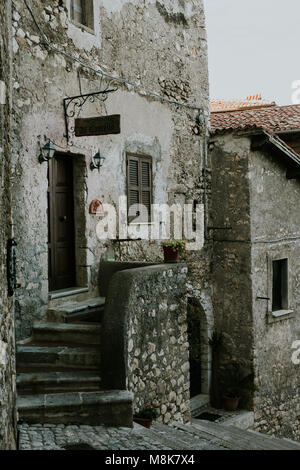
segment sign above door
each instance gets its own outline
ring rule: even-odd
[[[120,120],[121,116],[118,114],[114,115],[104,116],[89,118],[79,118],[75,119],[75,137],[90,136],[106,135],[113,134],[120,134],[121,130],[120,125]]]

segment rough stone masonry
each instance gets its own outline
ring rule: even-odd
[[[153,203],[189,202],[201,204],[203,200],[203,141],[207,127],[199,131],[195,123],[197,111],[163,103],[146,95],[142,89],[151,90],[169,99],[201,106],[208,117],[208,88],[207,47],[203,3],[199,0],[158,2],[153,0],[138,2],[100,0],[94,3],[94,30],[76,25],[70,18],[70,1],[45,1],[31,0],[29,4],[40,27],[39,31],[22,0],[13,0],[14,123],[13,160],[14,215],[18,242],[18,281],[20,285],[16,297],[16,327],[18,339],[29,335],[33,321],[43,319],[48,306],[48,275],[47,164],[38,164],[39,149],[49,137],[59,152],[72,152],[74,179],[76,286],[89,288],[88,296],[97,295],[97,277],[100,259],[107,248],[112,249],[114,259],[162,261],[162,250],[157,242],[141,242],[112,244],[99,242],[96,235],[97,216],[89,214],[89,205],[93,199],[118,206],[120,196],[126,196],[126,154],[131,153],[151,156],[153,164]],[[62,101],[65,97],[96,91],[102,84],[100,75],[46,46],[42,31],[52,46],[63,50],[95,69],[102,67],[105,71],[134,83],[140,83],[141,90],[120,84],[117,93],[111,93],[106,102],[106,109],[100,102],[88,103],[79,117],[89,117],[104,114],[121,113],[121,135],[112,136],[71,138],[67,143]],[[191,296],[204,285],[203,271],[207,272],[207,249],[190,255],[195,279],[191,288]],[[89,169],[90,160],[99,146],[106,159],[100,174]]]
[[[0,222],[0,336],[0,449],[14,449],[16,445],[16,413],[15,404],[16,396],[15,377],[13,305],[12,300],[8,298],[6,261],[7,257],[7,241],[12,237],[11,216],[11,180],[10,176],[11,154],[11,108],[12,104],[11,97],[11,54],[10,50],[11,42],[10,38],[11,16],[11,2],[9,0],[0,3]]]

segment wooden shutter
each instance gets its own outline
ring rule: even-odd
[[[85,24],[84,18],[84,14],[85,2],[82,0],[72,0],[72,19],[76,22],[80,24]]]
[[[151,157],[141,157],[134,155],[127,155],[127,186],[128,208],[128,220],[131,221],[140,214],[134,214],[130,211],[130,207],[135,204],[143,204],[148,208],[149,221],[151,217],[152,191],[152,162]]]
[[[141,203],[145,206],[147,207],[149,220],[150,220],[151,216],[152,191],[151,190],[152,183],[151,181],[152,177],[151,166],[151,160],[142,158],[140,161],[141,181]]]

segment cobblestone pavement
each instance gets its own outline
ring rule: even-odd
[[[108,428],[100,426],[52,424],[19,424],[19,450],[155,450],[261,450],[300,450],[300,443],[282,439],[278,439],[251,431],[242,430],[232,426],[227,427],[221,424],[212,423],[207,421],[193,420],[191,424],[183,425],[177,422],[169,426],[154,422],[150,430],[134,423],[133,428]]]
[[[19,426],[19,450],[65,450],[66,446],[87,444],[96,450],[169,450],[171,447],[164,446],[161,441],[155,442],[152,436],[145,436],[140,426],[134,425],[134,429],[126,428],[106,428],[101,426],[50,424],[23,424]]]

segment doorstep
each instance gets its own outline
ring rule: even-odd
[[[244,410],[228,411],[221,409],[217,409],[210,407],[204,407],[199,414],[200,415],[204,413],[214,415],[219,417],[213,420],[214,423],[221,424],[224,426],[233,426],[243,430],[247,430],[251,429],[254,425],[254,415],[253,411]],[[192,415],[191,423],[197,424],[202,421],[201,419],[197,419],[196,415]]]
[[[209,395],[207,394],[200,394],[196,396],[195,396],[190,399],[190,407],[191,417],[195,417],[200,414],[201,411],[208,406],[209,406],[209,400],[210,402]]]
[[[63,289],[55,291],[49,292],[49,300],[52,300],[67,297],[77,295],[88,292],[89,291],[88,287],[73,287],[71,288]]]
[[[105,303],[105,297],[96,297],[92,298],[89,298],[82,301],[72,301],[68,300],[56,306],[49,306],[47,313],[47,321],[52,322],[65,322],[73,317],[75,319],[76,315],[87,313],[97,312],[102,309],[103,310]]]

